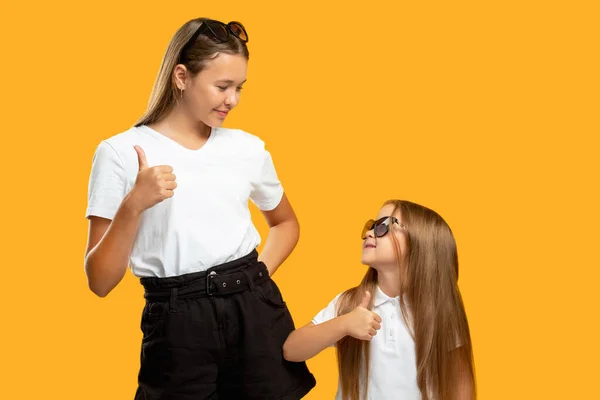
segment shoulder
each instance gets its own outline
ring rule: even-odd
[[[345,291],[338,294],[330,301],[329,306],[331,306],[336,307],[339,302],[339,301],[343,294],[344,296]]]
[[[125,131],[120,132],[101,141],[98,146],[96,152],[97,156],[104,158],[111,158],[119,161],[126,169],[133,168],[137,168],[137,154],[132,146],[138,145],[146,149],[153,144],[153,138],[148,135],[142,128],[133,127]]]
[[[325,322],[334,318],[338,315],[337,311],[337,307],[339,300],[343,293],[340,293],[331,300],[328,305],[324,308],[313,318],[312,322],[316,325]]]
[[[137,144],[139,145],[143,145],[145,141],[148,141],[148,133],[141,127],[132,127],[125,131],[116,134],[106,139],[101,142],[109,146],[119,153],[125,151],[129,151],[131,147]]]
[[[262,139],[255,135],[240,129],[222,128],[217,128],[216,133],[215,141],[219,144],[233,150],[240,151],[251,154],[259,154],[265,152],[265,143]]]

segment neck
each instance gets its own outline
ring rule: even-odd
[[[205,139],[210,135],[211,129],[210,127],[202,122],[193,120],[182,106],[176,106],[168,115],[166,118],[151,125],[150,127],[170,137],[191,137]]]
[[[389,297],[395,297],[399,296],[400,292],[400,274],[396,265],[393,269],[385,270],[378,270],[377,280],[379,288]]]

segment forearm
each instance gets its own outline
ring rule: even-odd
[[[299,225],[296,219],[292,219],[280,223],[270,228],[268,236],[263,249],[258,260],[264,262],[272,276],[277,269],[289,256],[297,244],[299,237]]]
[[[347,335],[346,323],[347,314],[317,325],[309,324],[294,331],[290,334],[283,346],[283,352],[285,360],[297,362],[305,361],[313,357],[331,345],[336,343]]]
[[[108,229],[102,238],[94,248],[90,250],[85,259],[85,269],[88,279],[89,288],[97,295],[104,298],[122,279],[127,269],[133,245],[140,221],[141,213],[130,206],[128,201],[128,197],[126,197],[117,211]]]

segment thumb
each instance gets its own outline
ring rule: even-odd
[[[360,306],[361,306],[367,309],[369,308],[369,304],[371,296],[370,292],[368,291],[366,291],[360,304]]]
[[[135,144],[134,148],[136,151],[138,157],[139,171],[144,170],[142,169],[148,168],[148,165],[145,153],[143,149],[139,146]]]

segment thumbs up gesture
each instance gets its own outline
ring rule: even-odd
[[[348,314],[347,325],[347,334],[357,339],[370,341],[381,327],[381,317],[377,314],[369,310],[369,306],[371,295],[369,291],[366,291],[361,302],[353,311]]]
[[[177,186],[172,166],[164,165],[149,167],[144,150],[139,146],[135,145],[134,148],[137,153],[139,167],[136,180],[130,194],[131,200],[139,212],[141,212],[174,195],[174,190]]]

